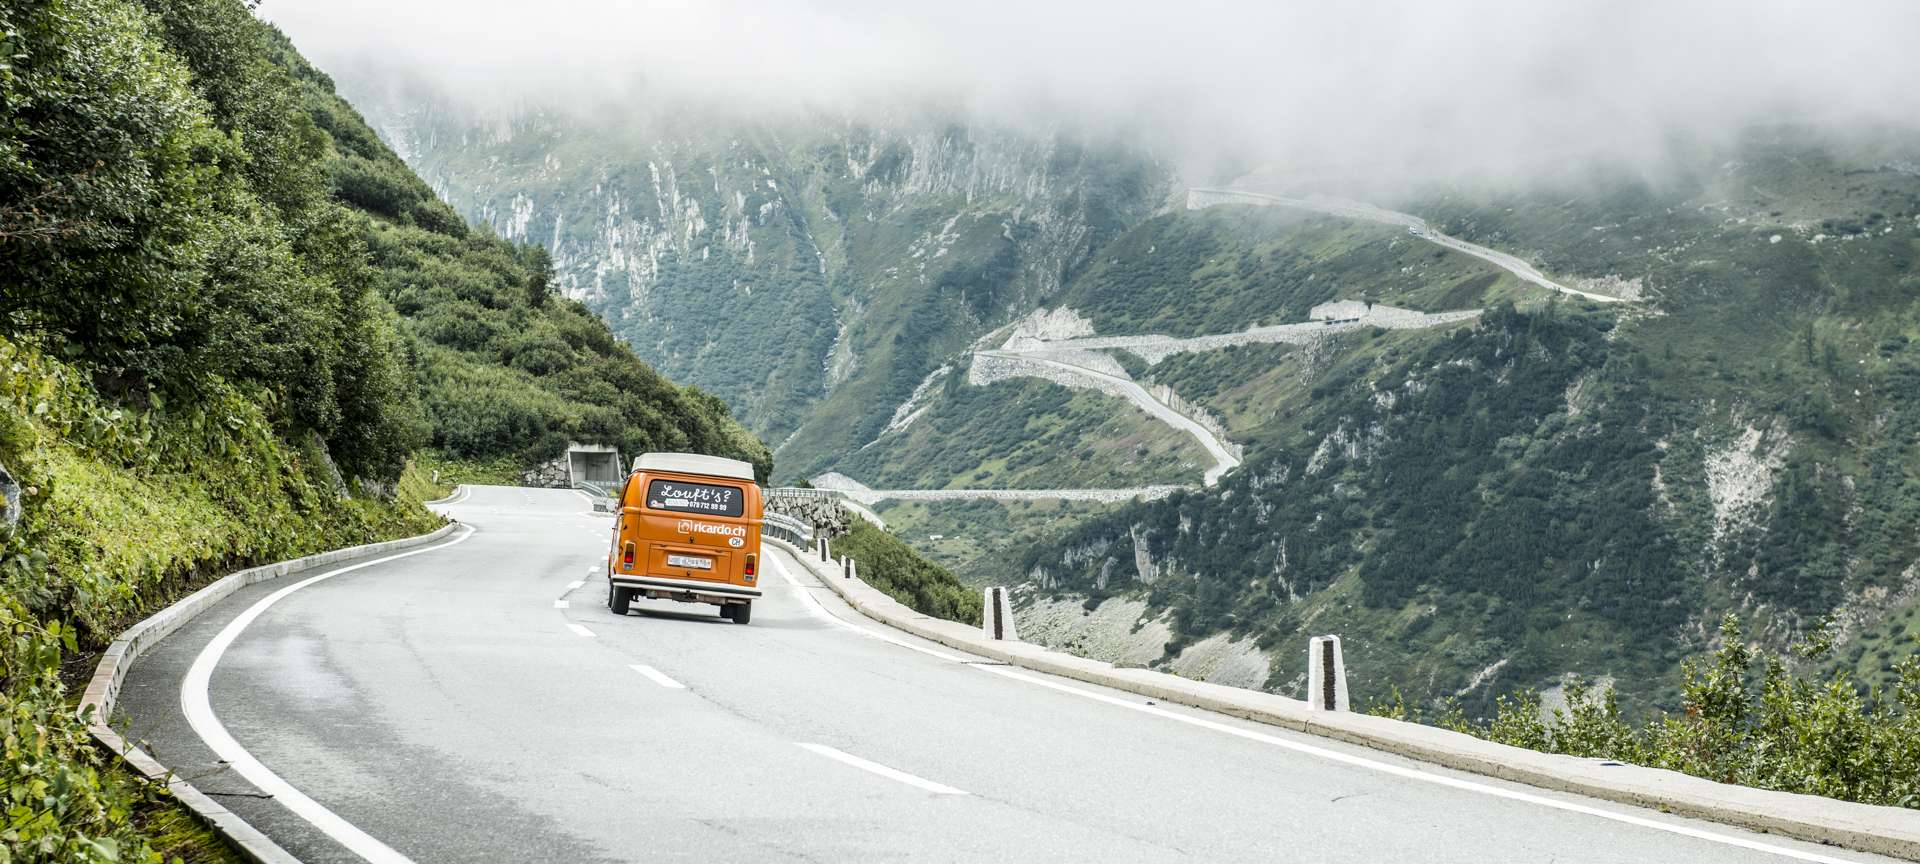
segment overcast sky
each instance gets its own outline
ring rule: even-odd
[[[1157,146],[1249,153],[1271,163],[1378,165],[1385,171],[1498,174],[1557,160],[1606,158],[1650,165],[1674,137],[1711,139],[1752,122],[1789,119],[1838,130],[1920,119],[1920,1],[1780,2],[1773,0],[1526,0],[1253,2],[1082,0],[789,0],[545,0],[264,0],[260,14],[280,24],[312,60],[343,78],[377,66],[381,75],[428,84],[477,106],[591,107],[704,104],[756,117],[815,110],[874,115],[929,97],[988,118],[1133,130]]]

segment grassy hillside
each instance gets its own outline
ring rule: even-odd
[[[1006,584],[1022,559],[1034,545],[1051,541],[1063,528],[1110,511],[1120,505],[1091,502],[970,500],[939,502],[886,501],[874,508],[887,523],[888,530],[927,558],[952,572],[963,585]]]
[[[0,705],[0,789],[10,790],[4,856],[13,861],[235,860],[154,788],[93,749],[71,705],[91,655],[124,626],[234,568],[426,530],[439,522],[418,505],[430,487],[409,462],[423,448],[497,468],[553,456],[569,438],[611,441],[626,449],[689,448],[771,464],[766,449],[732,421],[718,399],[666,382],[617,343],[590,313],[553,295],[542,254],[469,229],[396,159],[280,36],[234,0],[68,0],[0,6],[0,256],[8,277],[0,292],[0,457],[20,510],[0,526]]]
[[[1498,300],[1525,296],[1513,276],[1474,258],[1412,238],[1400,228],[1275,208],[1229,207],[1162,214],[1133,228],[1099,250],[1092,266],[1076,276],[1052,305],[1072,307],[1088,317],[1101,335],[1163,334],[1182,337],[1237,332],[1250,326],[1305,321],[1311,306],[1337,299],[1366,299],[1429,312],[1476,308]]]
[[[264,31],[278,48],[275,59],[294,75],[303,106],[331,143],[319,156],[341,201],[365,214],[358,227],[371,262],[371,288],[401,315],[415,341],[413,359],[432,433],[432,447],[451,457],[471,461],[510,457],[530,462],[555,457],[569,440],[612,443],[626,453],[662,450],[706,452],[751,461],[765,477],[773,464],[766,447],[732,419],[723,402],[697,389],[677,386],[637,359],[590,310],[556,294],[551,260],[542,246],[516,246],[486,231],[473,231],[389,150],[346,102],[335,95],[330,79],[304,62],[276,31]]]
[[[1014,380],[983,386],[966,385],[963,370],[947,377],[940,398],[905,431],[887,435],[835,463],[835,468],[874,488],[934,489],[941,488],[1101,488],[1191,482],[1210,462],[1194,439],[1157,421],[1121,399],[1087,391],[1074,391],[1037,380]]]
[[[854,519],[849,532],[833,542],[832,550],[836,556],[849,556],[857,562],[860,578],[913,609],[927,615],[972,624],[980,623],[982,596],[958,582],[951,572],[927,559],[896,537],[860,519]]]

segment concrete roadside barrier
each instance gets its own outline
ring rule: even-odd
[[[1310,638],[1308,654],[1309,658],[1307,681],[1309,687],[1308,706],[1314,710],[1344,712],[1350,710],[1350,706],[1340,637],[1329,635]]]
[[[1012,610],[1009,591],[1005,587],[995,586],[984,589],[982,613],[982,632],[988,639],[1018,641]]]
[[[918,613],[862,581],[839,578],[793,546],[773,540],[859,612],[879,622],[948,647],[1007,664],[1384,751],[1439,766],[1533,786],[1870,853],[1920,860],[1920,811],[1719,783],[1669,770],[1531,751],[1429,726],[1347,711],[1315,710],[1302,701],[1273,694],[1196,681],[1146,669],[1123,668],[1022,642],[990,640],[979,628]]]

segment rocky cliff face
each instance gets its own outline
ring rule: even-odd
[[[1097,244],[1167,205],[1173,190],[1169,172],[1141,153],[1088,149],[1067,138],[920,118],[881,128],[825,117],[781,124],[660,125],[635,121],[599,121],[534,110],[507,118],[467,116],[427,96],[385,100],[370,92],[358,101],[400,151],[461,212],[511,238],[548,247],[562,288],[600,313],[642,356],[668,374],[715,391],[762,437],[779,444],[783,476],[795,476],[871,439],[948,352],[1052,297]]]

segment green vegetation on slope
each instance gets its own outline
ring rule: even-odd
[[[1660,716],[1636,727],[1624,718],[1611,688],[1597,690],[1576,676],[1564,683],[1565,704],[1544,715],[1531,693],[1501,698],[1495,717],[1472,723],[1456,710],[1442,711],[1438,724],[1499,742],[1535,750],[1670,769],[1722,782],[1890,806],[1920,808],[1920,658],[1909,657],[1894,665],[1898,683],[1886,690],[1876,686],[1863,692],[1844,670],[1821,681],[1789,670],[1791,662],[1824,655],[1832,646],[1824,632],[1801,646],[1802,659],[1770,656],[1757,664],[1755,652],[1743,641],[1737,618],[1730,615],[1721,623],[1720,646],[1706,662],[1683,661],[1680,713]],[[1418,722],[1424,713],[1397,698],[1375,703],[1369,713]]]
[[[1088,391],[1075,391],[1035,379],[1017,379],[984,386],[966,385],[963,369],[947,377],[940,398],[904,432],[890,434],[839,461],[834,468],[874,488],[1111,488],[1193,482],[1210,461],[1191,436],[1169,427],[1122,399]]]
[[[620,347],[586,310],[551,296],[543,255],[468,229],[386,150],[322,77],[238,0],[50,0],[0,7],[0,260],[0,464],[19,485],[23,518],[0,528],[0,705],[0,785],[8,814],[1,851],[8,861],[226,860],[228,853],[185,821],[164,795],[94,749],[71,702],[82,659],[130,623],[232,568],[424,531],[440,521],[418,505],[434,484],[408,468],[410,455],[429,444],[458,459],[529,461],[554,455],[570,436],[610,441],[629,449],[688,448],[754,460],[765,474],[771,459],[712,396],[670,385]]]
[[[21,486],[23,518],[11,531],[0,531],[0,618],[9,636],[0,657],[8,714],[0,720],[7,748],[0,756],[0,787],[12,790],[8,841],[18,861],[158,861],[147,854],[146,824],[173,822],[162,793],[105,760],[72,708],[74,680],[64,680],[62,662],[69,655],[89,656],[121,630],[222,573],[238,568],[429,530],[440,521],[420,506],[417,483],[403,482],[398,498],[346,497],[319,442],[291,443],[279,435],[258,389],[216,381],[199,400],[141,412],[109,404],[90,386],[88,372],[0,338],[0,460]]]
[[[1611,319],[1494,309],[1475,330],[1454,330],[1416,350],[1388,353],[1384,366],[1359,351],[1319,373],[1296,439],[1226,478],[1219,489],[1120,510],[1027,555],[1020,570],[1042,569],[1061,585],[1098,594],[1095,579],[1113,561],[1130,573],[1138,535],[1163,572],[1146,591],[1153,605],[1171,609],[1176,648],[1224,629],[1260,635],[1266,645],[1293,645],[1317,609],[1316,633],[1341,615],[1312,604],[1317,595],[1352,578],[1362,608],[1414,610],[1392,632],[1339,630],[1387,641],[1409,639],[1436,649],[1406,665],[1356,662],[1357,686],[1372,676],[1423,692],[1434,675],[1465,683],[1466,671],[1432,640],[1500,641],[1513,646],[1505,658],[1521,678],[1567,667],[1576,649],[1546,635],[1590,624],[1626,642],[1670,632],[1682,618],[1683,581],[1648,576],[1674,572],[1676,552],[1650,522],[1654,453],[1633,389],[1631,356],[1607,342]],[[1622,392],[1615,417],[1569,427],[1561,415],[1570,384],[1591,375]],[[1556,488],[1555,477],[1582,476],[1578,489]],[[1055,549],[1102,550],[1068,557]],[[1642,664],[1634,670],[1654,676],[1658,666]],[[1108,587],[1115,593],[1134,590],[1124,582]]]
[[[1360,693],[1399,688],[1427,702],[1458,693],[1463,709],[1485,715],[1499,689],[1552,686],[1567,671],[1614,678],[1629,715],[1679,705],[1681,658],[1705,645],[1720,613],[1740,612],[1761,644],[1780,649],[1833,615],[1843,646],[1818,662],[1850,668],[1862,686],[1896,687],[1898,659],[1913,652],[1920,492],[1916,294],[1912,263],[1920,253],[1920,180],[1884,152],[1836,155],[1787,133],[1761,132],[1730,161],[1658,185],[1616,176],[1504,197],[1440,196],[1414,207],[1450,232],[1523,254],[1564,278],[1637,280],[1647,299],[1631,307],[1550,302],[1520,290],[1521,310],[1433,331],[1361,331],[1305,347],[1253,347],[1175,357],[1142,372],[1220,414],[1250,457],[1219,493],[1133,507],[1057,538],[1009,572],[1040,568],[1066,592],[1140,594],[1173,619],[1179,647],[1221,630],[1259,635],[1267,646],[1293,645],[1309,631],[1347,635]],[[1121,241],[1096,256],[1107,270],[1128,271],[1163,255],[1237,273],[1256,261],[1261,234],[1179,226],[1195,214],[1171,214],[1135,230],[1151,242]],[[1165,330],[1201,326],[1219,305],[1257,309],[1260,296],[1317,303],[1309,280],[1273,275],[1186,281],[1203,297],[1190,312],[1113,298],[1108,316],[1159,315],[1128,326]],[[1506,290],[1463,271],[1428,287],[1352,258],[1348,273],[1370,273],[1347,287],[1402,306],[1439,291],[1447,306],[1477,304]],[[1090,587],[1106,563],[1131,573],[1135,535],[1143,538],[1161,581]],[[1267,229],[1309,250],[1335,241],[1311,220],[1273,222]],[[1397,261],[1392,244],[1376,243],[1343,254]],[[1268,219],[1252,208],[1211,208],[1216,218]],[[1295,670],[1278,668],[1268,686],[1284,687]],[[1070,563],[1060,549],[1100,551]]]
[[[697,389],[678,387],[638,360],[584,305],[554,295],[550,259],[542,246],[515,246],[484,231],[471,230],[376,137],[349,105],[334,95],[331,81],[298,57],[275,33],[280,59],[295,75],[306,108],[331,141],[324,160],[340,199],[368,213],[358,226],[372,265],[369,275],[374,291],[402,315],[418,343],[413,355],[434,447],[452,458],[483,461],[507,456],[528,462],[556,457],[570,440],[615,444],[624,453],[691,450],[754,462],[763,478],[771,472],[771,456],[760,442],[733,420],[723,402]]]
[[[1027,501],[959,500],[934,502],[916,501],[885,501],[874,507],[892,532],[928,558],[953,572],[964,585],[1004,584],[1026,552],[1037,544],[1046,543],[1070,526],[1117,509],[1118,504],[1077,501]]]
[[[712,390],[768,441],[779,441],[783,478],[809,477],[875,438],[916,384],[979,336],[1026,310],[1085,266],[1090,249],[1149,215],[1164,196],[1164,174],[1140,153],[916,116],[882,127],[825,117],[764,123],[628,112],[601,120],[535,110],[485,118],[429,97],[408,104],[372,103],[404,138],[409,159],[467,214],[511,238],[552,244],[559,278],[661,371]],[[344,84],[375,99],[395,91],[373,70]]]
[[[860,519],[854,519],[849,533],[833,541],[831,549],[836,556],[844,555],[856,560],[860,578],[913,609],[927,615],[972,624],[980,623],[982,598],[959,582],[948,570],[926,559],[893,535]]]
[[[1258,325],[1306,321],[1312,306],[1337,299],[1367,299],[1430,312],[1477,308],[1494,299],[1522,296],[1512,276],[1475,258],[1426,243],[1392,227],[1282,209],[1247,206],[1173,212],[1146,221],[1100,248],[1089,266],[1050,305],[1074,307],[1090,318],[1101,335],[1163,334],[1184,337],[1237,332]]]

